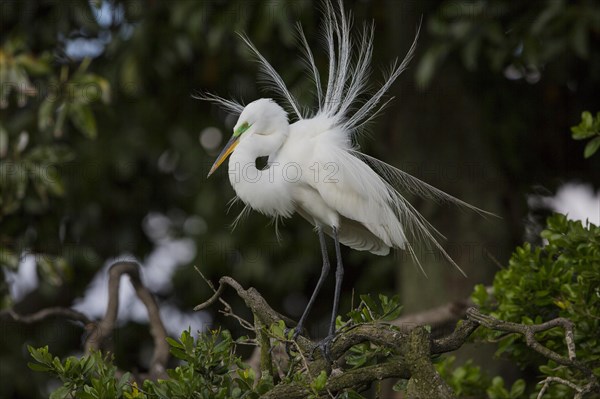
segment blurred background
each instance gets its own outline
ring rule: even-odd
[[[322,47],[320,2],[305,0],[174,0],[0,0],[0,291],[2,307],[26,314],[51,306],[73,307],[95,319],[101,318],[106,307],[106,270],[111,261],[136,258],[143,266],[143,280],[157,296],[169,335],[176,336],[184,329],[228,328],[236,335],[246,334],[233,319],[221,317],[216,308],[196,314],[190,310],[213,293],[194,268],[215,282],[223,275],[231,275],[243,285],[256,287],[276,310],[298,319],[319,276],[321,261],[316,233],[298,216],[279,226],[279,240],[270,219],[251,213],[233,231],[231,225],[243,205],[227,203],[234,195],[224,168],[207,180],[207,171],[230,134],[237,117],[191,97],[200,89],[247,102],[274,95],[261,88],[257,64],[236,33],[245,31],[305,105],[315,106],[310,81],[299,56],[294,23],[300,21],[323,74],[328,60]],[[425,250],[417,252],[429,277],[424,277],[405,252],[384,257],[343,249],[346,268],[340,313],[346,313],[359,294],[400,294],[406,314],[467,297],[476,283],[489,283],[495,272],[506,263],[513,248],[527,239],[535,243],[545,217],[552,209],[598,224],[600,217],[600,157],[583,159],[584,143],[571,139],[570,127],[579,123],[582,110],[600,111],[600,4],[596,1],[439,1],[359,0],[343,2],[353,15],[357,30],[366,22],[376,22],[373,83],[381,82],[392,61],[405,55],[418,27],[422,23],[416,57],[389,93],[396,97],[359,142],[365,151],[449,193],[502,217],[488,218],[406,195],[417,209],[449,239],[443,245],[470,277],[464,278],[436,253]],[[46,398],[53,382],[27,368],[27,345],[48,346],[55,355],[80,354],[83,329],[62,319],[27,325],[0,319],[0,398]],[[112,338],[119,367],[144,371],[153,350],[145,311],[128,283],[122,285],[120,326]],[[325,335],[334,290],[331,275],[308,322],[312,337]],[[239,316],[250,317],[243,304],[231,292],[225,295]]]

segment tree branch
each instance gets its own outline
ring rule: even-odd
[[[423,326],[428,325],[433,329],[434,329],[453,323],[455,323],[459,320],[464,318],[466,314],[466,310],[474,305],[470,298],[459,300],[447,303],[431,309],[407,315],[401,316],[392,322],[392,325],[398,326],[413,325]]]
[[[296,345],[306,363],[309,377],[315,378],[323,369],[330,375],[324,391],[334,394],[349,389],[363,389],[376,381],[386,378],[409,378],[409,397],[425,397],[433,399],[443,399],[454,398],[453,393],[436,371],[431,362],[431,339],[428,332],[422,327],[400,330],[387,324],[380,324],[359,324],[339,331],[331,347],[331,358],[335,364],[342,364],[347,351],[352,347],[363,342],[370,342],[377,345],[388,347],[394,355],[381,364],[350,370],[335,369],[332,373],[331,364],[321,355],[320,351],[315,351],[317,344],[301,336],[297,338]],[[296,325],[293,321],[273,310],[259,293],[254,288],[244,289],[236,280],[226,276],[219,279],[219,286],[209,300],[195,307],[202,310],[218,301],[226,286],[231,286],[244,301],[260,325],[269,326],[283,319],[287,326]],[[309,387],[297,382],[279,384],[262,397],[267,398],[304,398],[310,394]],[[454,340],[440,341],[435,344],[437,350],[446,351],[461,336],[457,335]],[[261,370],[267,372],[270,368],[268,363],[261,365]],[[461,330],[463,337],[468,330]],[[264,343],[264,337],[257,337]],[[263,362],[271,361],[263,358]]]
[[[113,264],[109,269],[108,305],[106,313],[104,317],[96,326],[89,335],[85,343],[85,348],[86,352],[99,349],[105,339],[111,335],[115,327],[118,313],[120,280],[122,275],[129,275],[132,284],[138,297],[147,309],[149,318],[150,330],[154,343],[154,351],[150,367],[149,378],[154,379],[166,377],[166,365],[169,358],[169,347],[166,340],[167,334],[161,319],[158,306],[153,296],[147,288],[142,284],[139,272],[139,265],[137,262],[124,261]]]
[[[43,309],[35,313],[27,315],[21,315],[17,313],[12,309],[8,309],[0,311],[0,317],[10,317],[15,321],[22,323],[29,324],[36,323],[52,317],[59,317],[68,319],[88,325],[93,322],[85,315],[73,309],[60,307],[52,307]]]
[[[546,391],[549,387],[551,383],[556,383],[564,385],[569,387],[574,390],[576,393],[573,398],[576,399],[582,399],[587,393],[596,392],[600,392],[600,387],[597,380],[593,378],[589,383],[583,386],[580,386],[562,378],[558,377],[549,376],[537,384],[543,384],[541,389],[537,396],[537,399],[542,399]]]
[[[498,331],[503,331],[507,332],[518,333],[524,336],[526,344],[531,348],[545,357],[562,365],[575,368],[582,372],[588,377],[592,376],[592,371],[576,359],[574,340],[573,323],[569,320],[561,317],[536,325],[526,325],[505,321],[499,320],[491,316],[482,314],[476,308],[471,308],[466,311],[469,318],[486,327]],[[565,331],[565,339],[567,346],[568,354],[568,358],[560,355],[539,343],[535,337],[536,333],[548,330],[555,327],[562,327]]]
[[[565,318],[559,317],[543,323],[535,325],[526,325],[500,320],[488,315],[484,315],[474,308],[467,309],[467,316],[472,320],[492,330],[516,333],[523,335],[526,343],[530,348],[547,358],[561,365],[577,369],[585,375],[589,382],[584,386],[580,386],[562,378],[549,376],[539,383],[543,385],[536,398],[541,399],[551,383],[559,383],[569,387],[576,391],[575,399],[583,398],[584,395],[591,392],[600,392],[600,382],[592,370],[576,359],[575,345],[574,340],[574,327],[572,322]],[[536,333],[551,329],[557,327],[562,327],[565,332],[565,340],[567,347],[568,357],[564,357],[541,344],[535,337]]]
[[[167,377],[166,366],[170,355],[169,346],[166,340],[167,333],[160,317],[159,308],[152,294],[143,284],[140,277],[138,262],[123,261],[115,263],[109,267],[108,300],[107,310],[103,319],[97,323],[90,320],[85,314],[69,308],[57,307],[46,308],[29,315],[21,315],[10,309],[0,311],[0,318],[9,317],[18,322],[29,324],[39,322],[52,317],[61,317],[82,323],[84,328],[90,332],[84,344],[86,353],[100,348],[105,339],[111,335],[115,327],[118,313],[120,280],[122,275],[128,275],[137,295],[148,311],[150,330],[154,344],[154,351],[148,375],[141,375],[141,379],[149,378],[154,379]]]
[[[319,393],[322,397],[328,397],[349,389],[363,390],[374,382],[388,378],[408,379],[407,398],[454,399],[454,394],[435,369],[431,361],[432,356],[459,349],[480,325],[496,330],[522,334],[528,346],[545,357],[565,366],[576,368],[587,376],[590,382],[582,388],[570,382],[566,384],[577,391],[576,397],[598,389],[598,381],[590,369],[576,359],[573,326],[569,319],[559,318],[537,325],[523,325],[499,320],[481,313],[473,307],[465,309],[469,301],[458,301],[415,316],[409,316],[397,319],[393,324],[375,323],[350,325],[339,330],[331,348],[331,359],[335,368],[317,352],[315,343],[301,336],[294,342],[305,365],[309,378],[314,378],[324,369],[329,376],[323,392]],[[226,286],[231,286],[243,300],[254,315],[258,341],[263,345],[271,345],[271,340],[264,334],[265,328],[282,320],[289,326],[296,325],[293,321],[275,312],[254,288],[245,289],[231,277],[222,277],[219,281],[219,286],[209,300],[197,306],[195,310],[204,309],[218,301]],[[366,342],[388,348],[391,354],[381,363],[354,369],[342,369],[347,352],[354,346]],[[568,350],[568,357],[562,356],[540,344],[535,338],[535,334],[555,327],[562,327],[565,331],[565,339]],[[262,397],[298,399],[314,394],[309,383],[295,381],[287,383],[280,383]],[[460,321],[450,335],[434,339],[420,323],[443,325],[464,312],[468,319]],[[268,374],[273,367],[271,347],[268,351],[261,349],[259,370]],[[543,381],[542,395],[551,382],[562,382],[550,377]]]

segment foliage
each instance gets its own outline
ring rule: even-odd
[[[548,219],[547,228],[540,234],[548,243],[543,247],[533,248],[527,242],[515,250],[507,268],[498,272],[494,281],[494,296],[489,295],[484,286],[476,286],[472,300],[495,318],[525,324],[541,323],[559,317],[569,318],[575,325],[575,344],[579,361],[600,375],[600,347],[596,333],[600,328],[600,228],[591,224],[584,227],[581,222],[569,220],[563,215],[557,214]],[[33,370],[50,372],[60,378],[64,385],[52,394],[57,398],[72,394],[102,397],[104,390],[120,397],[160,397],[245,398],[257,397],[274,387],[273,377],[259,378],[236,354],[236,344],[250,342],[244,337],[234,341],[229,332],[211,331],[194,340],[189,331],[184,331],[179,340],[168,339],[172,354],[183,363],[168,372],[168,379],[155,382],[144,380],[141,391],[124,376],[117,380],[116,369],[109,359],[96,353],[78,359],[71,357],[62,362],[48,354],[48,347],[30,351],[36,363],[30,364]],[[539,389],[533,381],[517,380],[508,388],[501,376],[492,377],[471,361],[456,368],[454,357],[442,357],[436,364],[436,369],[459,397],[486,397],[492,399],[518,399],[536,396]],[[555,376],[579,385],[586,384],[586,377],[576,370],[555,364],[528,348],[519,336],[483,330],[478,339],[498,343],[497,355],[504,354],[522,367],[537,368],[542,376]],[[337,329],[343,332],[365,323],[385,323],[398,317],[400,311],[399,298],[380,295],[376,301],[370,295],[362,295],[359,305],[350,312],[346,321],[338,316]],[[321,394],[327,383],[325,371],[314,377],[308,375],[302,355],[292,356],[278,377],[282,382],[301,383],[315,398]],[[394,354],[390,349],[371,343],[362,343],[351,348],[345,358],[346,367],[353,369],[381,363]],[[541,344],[558,353],[565,354],[564,331],[556,328],[535,335]],[[291,345],[290,332],[281,320],[265,331],[275,347]],[[544,398],[560,398],[568,394],[571,388],[555,383],[545,394]],[[358,392],[343,392],[343,397],[362,398]],[[394,388],[401,391],[406,388],[406,382],[402,381]]]
[[[169,378],[156,381],[144,380],[139,387],[129,373],[121,374],[113,363],[112,356],[103,356],[99,351],[77,358],[72,356],[62,360],[49,354],[47,346],[36,349],[28,347],[34,362],[28,364],[31,370],[50,373],[61,380],[62,385],[51,394],[52,399],[73,397],[90,398],[186,398],[190,397],[211,399],[256,398],[273,388],[274,382],[272,377],[259,377],[236,353],[237,345],[253,343],[247,337],[241,337],[235,340],[226,330],[205,332],[194,339],[189,331],[184,331],[178,340],[167,338],[171,354],[182,363],[174,369],[166,370]],[[378,302],[367,295],[363,295],[357,308],[349,313],[349,319],[345,322],[338,318],[338,328],[349,329],[364,323],[383,323],[397,317],[400,308],[397,297],[389,298],[380,294]],[[290,358],[285,374],[279,377],[283,383],[294,382],[305,386],[314,398],[321,394],[327,383],[327,375],[324,370],[314,377],[309,376],[301,356],[297,355]],[[390,355],[391,351],[375,345],[360,344],[352,347],[347,359],[348,366],[352,369],[380,362]],[[290,344],[290,333],[281,321],[270,326],[268,332],[275,346]],[[340,398],[357,399],[364,397],[351,389],[341,394]]]
[[[146,392],[160,398],[193,397],[210,399],[215,398],[225,399],[232,398],[257,398],[272,386],[272,381],[261,379],[255,383],[255,372],[235,354],[235,346],[237,342],[243,342],[245,338],[234,341],[228,332],[213,331],[209,333],[200,335],[195,341],[188,331],[184,331],[178,341],[169,339],[172,354],[177,358],[183,361],[182,365],[173,370],[168,370],[169,380],[160,380],[156,383],[146,380],[143,385]]]
[[[584,111],[581,116],[581,121],[578,125],[571,127],[572,137],[573,139],[578,140],[591,139],[586,145],[584,151],[584,158],[590,158],[600,147],[600,112],[598,112],[594,118],[589,111]]]
[[[53,357],[47,346],[36,349],[28,345],[29,353],[35,361],[28,364],[31,370],[52,373],[62,381],[63,385],[51,393],[50,399],[59,399],[76,397],[86,399],[111,398],[129,398],[140,397],[136,386],[130,383],[131,375],[127,372],[117,378],[117,368],[113,365],[111,356],[106,356],[98,351],[80,358],[71,356],[62,361],[57,357]]]
[[[85,59],[78,65],[66,65],[56,66],[47,52],[36,55],[29,50],[22,38],[10,38],[0,49],[0,107],[21,115],[0,124],[0,221],[6,224],[6,230],[0,236],[0,265],[13,270],[17,269],[22,252],[39,252],[37,259],[39,269],[45,281],[55,286],[64,283],[70,273],[73,254],[48,253],[42,251],[33,234],[21,234],[17,219],[26,217],[45,218],[45,224],[49,223],[53,209],[65,195],[65,167],[76,158],[73,148],[63,140],[68,131],[80,132],[89,139],[95,139],[97,132],[96,121],[91,108],[95,102],[109,103],[110,95],[110,86],[106,79],[89,72],[90,59]],[[37,115],[25,112],[27,110],[36,111]]]
[[[390,297],[381,294],[375,299],[368,294],[360,295],[360,303],[347,314],[347,319],[340,316],[336,319],[336,329],[338,333],[349,330],[361,324],[377,323],[387,324],[398,317],[402,309],[398,295]],[[345,357],[345,365],[351,369],[355,369],[383,362],[394,353],[388,348],[371,343],[361,343],[350,348]],[[297,356],[290,358],[290,364],[283,382],[289,382],[293,380],[309,387],[311,392],[316,395],[324,388],[327,381],[327,375],[323,372],[313,379],[304,373],[304,363],[302,357]],[[280,320],[280,323],[271,325],[269,331],[271,337],[275,340],[273,345],[289,345],[292,331],[286,329],[284,322]],[[356,399],[364,397],[352,389],[341,393],[341,398]],[[389,328],[396,328],[390,324]]]
[[[597,333],[600,329],[600,228],[589,223],[585,226],[579,221],[568,220],[565,215],[555,214],[548,219],[546,229],[540,234],[547,242],[545,246],[533,248],[528,242],[516,249],[509,262],[509,266],[496,274],[493,284],[493,295],[489,295],[482,285],[477,286],[472,296],[474,302],[491,315],[502,320],[526,324],[538,324],[560,316],[570,319],[575,325],[575,343],[577,359],[600,376],[600,339]],[[479,335],[480,339],[498,343],[497,355],[504,355],[516,362],[520,367],[534,368],[543,376],[553,376],[584,385],[587,379],[577,370],[556,364],[528,348],[520,336],[484,330]],[[566,347],[563,329],[555,328],[536,334],[536,339],[547,348],[566,356]],[[452,374],[445,372],[456,387],[470,386],[479,370],[469,365],[456,369]],[[543,398],[561,398],[572,394],[571,389],[559,384],[553,384]],[[480,386],[487,386],[489,378],[482,377],[479,382]]]
[[[161,2],[142,0],[0,1],[0,287],[1,305],[26,313],[47,306],[66,306],[82,293],[106,259],[125,253],[145,259],[156,245],[145,224],[150,213],[165,215],[169,223],[167,237],[183,237],[196,245],[196,257],[188,263],[201,265],[208,278],[232,273],[259,288],[274,303],[289,302],[290,293],[310,291],[315,264],[321,261],[316,241],[302,222],[290,222],[282,232],[282,244],[277,243],[262,217],[252,216],[231,235],[232,214],[224,214],[232,190],[220,179],[205,180],[215,149],[202,143],[205,132],[226,136],[232,120],[226,115],[189,97],[198,88],[249,101],[265,94],[257,91],[257,68],[233,32],[246,32],[298,94],[311,98],[293,43],[292,22],[301,21],[312,49],[319,47],[319,10],[308,0],[248,2],[243,0]],[[364,141],[389,163],[413,166],[417,176],[452,189],[453,194],[493,211],[500,197],[509,214],[523,216],[522,196],[533,184],[550,185],[577,170],[577,177],[594,181],[595,166],[578,164],[560,132],[583,109],[598,109],[598,34],[585,35],[598,24],[595,2],[518,2],[492,0],[487,2],[451,1],[437,2],[350,2],[358,24],[375,18],[377,28],[374,63],[383,66],[407,49],[421,15],[425,20],[414,65],[421,79],[426,62],[430,62],[430,91],[415,92],[409,74],[397,87],[398,99],[379,121],[385,129],[373,128],[373,139]],[[40,326],[30,329],[7,322],[0,348],[1,377],[0,396],[38,397],[46,383],[28,373],[22,358],[23,337],[38,347],[50,342],[55,353],[68,353],[80,343],[76,336]],[[406,272],[394,257],[378,258],[353,252],[344,289],[407,292],[414,282],[393,275]],[[445,219],[455,242],[474,240],[501,243],[499,251],[508,251],[521,233],[521,217],[510,217],[496,229],[487,229],[485,239],[475,228],[475,220],[460,228],[446,213],[417,205],[435,226]],[[24,256],[34,256],[41,287],[13,304],[4,276],[17,270]],[[172,291],[159,293],[187,310],[210,291],[196,285],[192,268],[181,267],[172,279]],[[525,88],[489,72],[483,66],[498,59],[496,72],[513,63],[524,80],[538,75],[539,83]],[[430,304],[427,287],[437,292],[449,275],[435,272],[419,290],[422,307]],[[140,334],[130,334],[115,346],[116,357],[136,357],[131,345],[140,343]],[[330,307],[318,304],[313,311],[316,320],[327,317]],[[547,15],[535,36],[528,26],[542,14]],[[572,43],[589,41],[587,59]],[[477,168],[477,173],[447,173],[449,169]],[[316,64],[327,66],[325,53],[315,52]],[[521,53],[515,52],[522,37],[529,38]],[[346,290],[341,307],[348,308],[350,293]],[[89,54],[71,51],[75,48],[96,50]],[[445,70],[458,62],[468,68]],[[526,63],[541,54],[535,68]],[[562,12],[548,14],[554,3]],[[215,315],[215,323],[228,323],[219,315]],[[507,35],[495,36],[499,28]]]
[[[227,331],[212,331],[201,335],[195,340],[189,331],[184,331],[178,340],[168,339],[172,354],[181,361],[181,365],[167,371],[170,378],[156,381],[145,380],[140,389],[129,373],[120,375],[110,356],[103,356],[99,351],[79,358],[70,357],[62,361],[48,352],[48,347],[36,349],[29,347],[29,351],[35,362],[28,365],[35,371],[50,372],[64,383],[50,395],[51,399],[68,398],[74,397],[87,399],[98,398],[165,398],[201,398],[208,399],[257,398],[272,386],[272,381],[262,379],[255,381],[255,372],[235,354],[236,343],[245,341],[243,337],[235,342]]]
[[[349,320],[354,324],[368,323],[373,322],[390,322],[398,318],[402,311],[402,307],[400,303],[400,298],[398,294],[391,297],[381,294],[378,295],[378,300],[374,300],[369,293],[364,295],[360,295],[360,302],[357,307],[348,313]]]
[[[398,317],[402,310],[399,296],[388,297],[381,294],[378,295],[378,300],[374,300],[371,295],[360,295],[360,302],[356,309],[351,310],[348,314],[348,321],[344,323],[340,317],[337,324],[338,329],[349,328],[353,326],[365,323],[383,323],[390,322]],[[385,347],[369,343],[364,343],[353,346],[349,351],[346,359],[346,363],[353,368],[357,368],[365,366],[379,363],[392,354],[391,350]]]
[[[507,0],[498,0],[454,1],[446,0],[439,8],[434,17],[429,20],[428,29],[436,40],[435,44],[429,48],[419,63],[417,79],[420,84],[428,84],[444,60],[452,53],[456,52],[465,68],[470,71],[485,66],[495,72],[500,72],[510,65],[512,76],[519,76],[533,82],[539,80],[541,69],[565,53],[584,59],[590,58],[590,37],[600,24],[600,8],[596,2],[571,2],[563,0],[540,2],[514,2]]]
[[[284,256],[272,233],[258,217],[232,236],[225,204],[231,193],[217,178],[206,182],[206,165],[215,149],[202,143],[205,132],[222,137],[226,116],[190,97],[197,88],[256,98],[256,68],[234,31],[247,31],[259,46],[274,37],[283,41],[281,57],[285,57],[294,38],[289,21],[312,20],[313,12],[308,0],[253,3],[243,1],[159,2],[140,0],[85,0],[38,2],[0,1],[0,229],[0,309],[14,307],[18,312],[29,313],[46,306],[67,306],[82,294],[107,259],[126,254],[147,259],[158,239],[183,237],[194,246],[196,257],[189,264],[200,264],[209,278],[243,262],[254,263],[246,277],[259,279],[266,274],[267,257]],[[12,366],[0,369],[0,396],[40,397],[44,383],[39,377],[34,384],[22,359],[23,327],[7,323],[0,347],[0,363]],[[197,281],[190,266],[172,277],[172,291],[163,293],[187,310],[207,291],[187,289]],[[11,298],[8,284],[26,260],[35,261],[39,289]],[[306,279],[291,276],[284,266],[273,277],[282,282],[271,287],[280,295],[287,295],[290,286]],[[163,214],[170,224],[165,234],[157,239],[147,227],[150,214]],[[80,342],[58,332],[52,342],[57,353],[68,353]],[[138,358],[131,349],[133,333],[114,347],[118,358]],[[48,343],[43,327],[29,330],[27,341],[41,347]],[[300,248],[317,248],[310,236],[296,241]],[[311,270],[310,258],[294,269],[308,275]],[[291,77],[300,75],[300,67],[290,64]],[[128,333],[136,329],[129,323],[125,328]],[[315,27],[305,22],[307,33]]]
[[[435,364],[437,370],[440,374],[448,383],[458,397],[472,398],[507,399],[514,399],[523,398],[526,385],[524,379],[519,379],[513,383],[510,389],[505,388],[503,377],[498,376],[491,378],[480,366],[474,365],[472,360],[469,360],[464,364],[458,367],[453,367],[457,357],[451,356],[447,356]]]

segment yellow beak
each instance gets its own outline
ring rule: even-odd
[[[212,166],[208,174],[207,178],[211,176],[214,172],[227,158],[235,149],[239,142],[239,136],[233,135],[229,141],[223,149]]]

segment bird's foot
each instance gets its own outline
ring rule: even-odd
[[[289,357],[293,357],[291,351],[292,342],[295,342],[297,338],[301,335],[303,328],[302,326],[298,325],[298,326],[292,329],[293,328],[286,328],[284,331],[284,335],[287,337],[292,330],[293,332],[290,340],[286,342],[285,349]]]
[[[303,328],[303,327],[299,325],[293,329],[293,333],[291,337],[291,340],[294,341],[301,335]],[[288,333],[289,331],[289,330],[285,332]]]
[[[315,346],[311,355],[314,357],[314,351],[319,350],[326,361],[331,364],[333,360],[331,356],[331,348],[334,341],[336,337],[335,333],[331,333],[326,337],[322,340]]]

